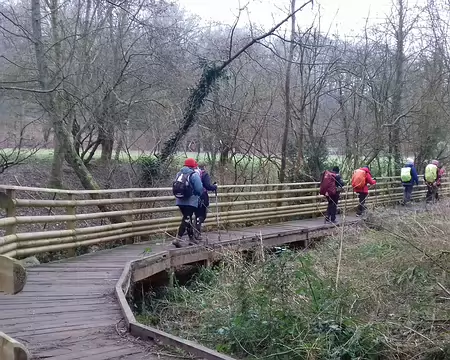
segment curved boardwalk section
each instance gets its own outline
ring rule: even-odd
[[[165,359],[152,344],[134,340],[127,333],[120,307],[114,295],[115,286],[126,264],[131,261],[149,255],[144,251],[150,246],[152,255],[168,248],[145,244],[137,244],[99,252],[58,262],[40,265],[28,269],[28,280],[23,291],[15,296],[0,295],[0,330],[21,342],[29,349],[34,359],[88,359],[92,360],[121,359]],[[323,225],[323,219],[312,219],[227,232],[207,234],[210,243],[238,243],[244,239],[260,242],[260,237],[269,246],[285,243],[303,241],[307,243],[312,238],[325,235],[333,229],[332,225]],[[347,220],[354,223],[354,217]]]
[[[121,311],[114,296],[114,288],[126,262],[140,257],[146,246],[140,245],[132,246],[104,251],[71,259],[61,262],[41,265],[28,269],[28,280],[23,292],[13,296],[0,294],[0,330],[23,343],[30,350],[33,359],[88,359],[92,360],[113,359],[165,359],[150,354],[156,352],[149,345],[145,346],[137,342],[129,341],[123,330]]]

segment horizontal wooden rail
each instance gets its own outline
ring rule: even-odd
[[[156,192],[171,192],[172,188],[168,187],[156,188],[134,188],[112,189],[88,190],[78,190],[60,189],[50,188],[28,187],[8,185],[0,185],[0,190],[12,190],[17,191],[42,193],[61,194],[72,195],[113,194],[126,193],[131,192],[135,193]],[[247,184],[225,185],[220,185],[221,190],[222,189],[258,188],[265,187],[283,187],[287,186],[291,187],[300,186],[315,186],[319,185],[319,182],[302,182],[300,183],[279,183],[257,184]],[[379,177],[376,181],[381,182],[397,180],[395,177]],[[418,176],[423,177],[423,174]]]
[[[0,190],[10,190],[32,192],[42,193],[87,195],[96,194],[112,194],[132,192],[136,193],[153,192],[171,192],[172,188],[168,187],[158,188],[134,188],[112,189],[90,190],[75,190],[61,189],[49,188],[27,187],[7,185],[0,185]],[[318,182],[304,182],[300,183],[279,183],[257,184],[220,185],[221,190],[222,189],[257,188],[265,187],[304,186],[318,185]]]

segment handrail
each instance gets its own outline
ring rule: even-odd
[[[153,188],[131,188],[115,189],[83,190],[75,190],[51,188],[29,187],[9,185],[0,185],[0,190],[8,190],[21,191],[45,193],[60,194],[74,195],[107,194],[112,194],[132,192],[138,193],[171,191],[171,187]],[[279,183],[257,184],[244,184],[222,185],[219,187],[223,189],[252,188],[265,187],[295,186],[304,186],[319,185],[319,182],[295,182],[293,183]],[[380,177],[376,179],[379,181],[397,179],[397,177]],[[419,175],[419,177],[423,177],[423,175]]]
[[[0,219],[0,230],[4,229],[0,237],[0,254],[15,257],[31,256],[44,252],[71,250],[73,256],[76,248],[90,245],[123,241],[131,242],[140,237],[168,234],[176,229],[180,220],[173,196],[159,195],[161,191],[168,192],[171,188],[131,189],[112,189],[93,192],[89,190],[66,190],[34,188],[0,185],[0,189],[6,189],[10,200],[0,199],[2,204],[7,210],[7,217]],[[245,224],[269,220],[282,221],[300,217],[313,217],[321,214],[327,209],[324,197],[318,194],[318,182],[304,183],[231,185],[221,185],[217,200],[217,207],[212,194],[211,209],[212,213],[204,224],[209,227],[215,227],[218,219],[221,226],[225,227],[239,223]],[[392,178],[379,178],[376,188],[369,190],[368,205],[373,204],[381,205],[401,200],[403,189],[399,180]],[[347,186],[347,194],[342,196],[340,204],[348,206],[356,206],[358,200],[351,191],[351,187]],[[74,195],[107,194],[107,198],[84,199],[75,199]],[[35,195],[30,199],[30,192],[42,192],[42,197],[49,193],[53,193],[54,199],[37,199]],[[424,196],[426,186],[422,184],[414,192],[415,199]],[[28,215],[28,208],[36,208],[37,215]],[[137,195],[144,192],[148,193],[143,198]],[[97,210],[96,206],[103,206],[102,211]],[[247,191],[254,187],[258,191]],[[123,197],[121,193],[126,193],[127,197]],[[442,183],[444,187],[450,183]]]

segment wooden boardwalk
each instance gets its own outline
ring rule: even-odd
[[[129,261],[146,256],[145,250],[151,247],[151,254],[174,246],[165,245],[136,244],[98,252],[58,262],[40,265],[28,269],[28,280],[23,292],[13,296],[0,294],[0,330],[26,345],[32,354],[32,359],[59,359],[63,360],[76,359],[102,360],[111,359],[173,359],[173,357],[166,357],[156,345],[142,342],[132,338],[124,331],[121,311],[114,296],[114,287],[125,265]],[[244,229],[220,233],[221,241],[235,240],[250,236],[275,236],[287,234],[286,239],[291,239],[297,233],[331,227],[323,225],[323,219],[311,219]],[[219,237],[217,233],[208,233],[209,242],[217,242]],[[355,218],[347,217],[348,221],[354,222]]]

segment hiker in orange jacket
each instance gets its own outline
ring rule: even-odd
[[[372,178],[370,170],[368,166],[364,166],[359,169],[355,170],[355,171],[352,177],[352,186],[356,194],[358,194],[359,202],[356,215],[358,216],[362,216],[366,209],[365,204],[369,191],[369,185],[376,185],[376,180]]]

